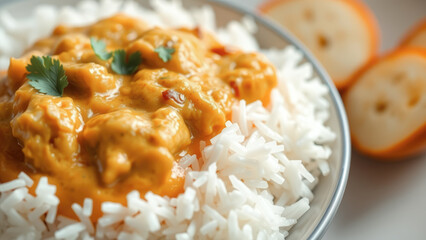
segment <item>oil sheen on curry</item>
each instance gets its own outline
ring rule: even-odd
[[[260,99],[266,105],[271,91],[277,82],[275,68],[263,55],[256,53],[245,53],[236,49],[231,50],[221,44],[209,33],[199,28],[189,29],[167,29],[149,26],[141,20],[121,15],[117,15],[86,27],[76,27],[58,26],[50,37],[38,41],[19,58],[11,58],[9,69],[1,74],[0,89],[0,183],[15,179],[22,170],[37,181],[42,176],[47,176],[49,183],[57,185],[57,194],[60,199],[59,214],[74,218],[70,205],[75,202],[81,204],[87,196],[94,200],[93,221],[100,217],[100,203],[106,201],[125,203],[126,193],[137,189],[142,195],[149,191],[165,196],[173,197],[184,191],[184,170],[178,167],[179,154],[183,151],[200,156],[199,141],[206,141],[221,131],[231,114],[231,105],[241,98],[249,103]],[[35,56],[49,56],[61,64],[68,82],[61,96],[54,96],[41,92],[30,84],[28,67]],[[122,50],[124,63],[130,62],[132,57],[139,57],[140,62],[131,71],[124,74],[114,70],[114,62],[119,56],[116,50]],[[104,44],[104,53],[110,57],[103,59],[94,51],[93,41]]]

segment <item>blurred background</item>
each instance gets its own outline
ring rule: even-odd
[[[399,239],[419,240],[426,239],[426,180],[426,153],[398,162],[378,162],[361,155],[354,150],[352,156],[351,169],[345,194],[338,211],[323,239],[328,240],[353,240],[366,239],[385,240]],[[370,8],[378,21],[381,34],[381,43],[380,52],[385,53],[390,51],[399,44],[401,40],[413,26],[426,17],[426,0],[364,0],[363,2]],[[264,1],[258,0],[230,0],[253,10]]]

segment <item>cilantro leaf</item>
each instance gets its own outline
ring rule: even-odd
[[[91,46],[97,57],[98,57],[102,60],[107,60],[111,58],[113,53],[106,51],[106,45],[104,41],[100,40],[96,40],[94,37],[90,38]]]
[[[163,62],[167,62],[172,59],[172,55],[175,51],[175,49],[174,48],[170,48],[162,46],[160,46],[154,49],[154,51],[158,54],[159,58],[161,58]]]
[[[116,73],[122,75],[130,75],[134,73],[139,65],[142,61],[141,54],[138,52],[131,54],[127,60],[126,58],[126,54],[125,50],[121,49],[110,52],[106,51],[106,43],[101,40],[97,41],[96,39],[92,38],[90,39],[92,48],[96,55],[98,57],[102,60],[107,60],[113,57],[111,65],[112,70]]]
[[[122,49],[118,49],[120,50],[115,50],[113,53],[113,60],[111,64],[111,67],[114,72],[118,74],[125,75],[130,75],[134,73],[135,72],[142,61],[141,55],[140,52],[135,52],[130,55],[127,61],[126,58],[126,52]]]
[[[63,90],[68,84],[68,80],[62,65],[60,64],[59,60],[53,59],[49,56],[37,57],[39,56],[32,56],[30,60],[31,63],[26,66],[26,68],[29,73],[27,77],[29,80],[29,84],[40,92],[46,94],[54,96],[63,96]]]

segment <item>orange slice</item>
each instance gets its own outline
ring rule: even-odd
[[[412,30],[408,32],[407,36],[402,40],[401,46],[405,47],[409,46],[420,47],[426,48],[426,18],[425,18],[416,25]]]
[[[328,72],[339,90],[344,89],[348,84],[357,70],[371,59],[376,56],[378,50],[379,34],[376,20],[369,9],[360,1],[341,0],[277,0],[267,2],[259,7],[260,12],[284,26],[297,37],[309,48],[322,64]]]
[[[371,63],[359,72],[353,85],[348,88],[343,97],[347,112],[354,146],[363,153],[384,160],[394,160],[418,153],[426,149],[426,49],[418,48],[402,48]]]

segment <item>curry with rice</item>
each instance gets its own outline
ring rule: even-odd
[[[229,119],[233,102],[244,98],[248,103],[259,100],[268,105],[270,93],[277,83],[275,67],[260,53],[247,53],[221,45],[210,33],[199,28],[189,29],[166,29],[150,26],[140,20],[123,15],[116,15],[86,27],[58,26],[50,37],[38,41],[19,58],[11,58],[9,69],[1,74],[0,91],[0,183],[15,179],[22,170],[36,181],[43,176],[48,176],[49,183],[57,185],[57,195],[61,200],[58,213],[73,218],[71,203],[82,203],[85,198],[92,198],[94,202],[93,222],[101,216],[100,204],[105,201],[124,203],[126,194],[135,189],[143,194],[150,191],[160,195],[173,197],[183,192],[184,172],[177,164],[181,151],[200,155],[200,141],[206,141],[221,131]],[[56,76],[57,84],[43,82],[42,77]],[[38,68],[46,68],[44,72]]]

